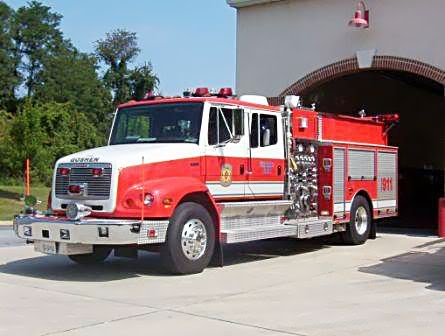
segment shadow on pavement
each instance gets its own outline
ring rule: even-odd
[[[91,266],[77,265],[64,256],[43,256],[13,261],[0,266],[0,273],[57,281],[100,282],[114,281],[142,276],[150,276],[157,277],[170,276],[162,268],[159,254],[140,251],[138,260],[130,259],[111,257],[103,264]],[[325,248],[330,248],[320,239],[315,239],[303,241],[292,239],[275,239],[269,240],[225,246],[224,251],[224,267],[239,264],[259,261],[279,257],[308,253]],[[217,270],[218,266],[209,266],[209,267]]]
[[[413,281],[427,284],[426,288],[432,290],[445,291],[445,240],[441,239],[416,247],[417,251],[415,250],[389,258],[382,259],[381,263],[367,267],[362,267],[358,270],[365,273],[387,276],[393,278]]]
[[[330,247],[325,244],[325,240],[320,238],[316,238],[309,240],[298,240],[290,238],[279,238],[238,244],[228,245],[224,247],[224,266],[229,266],[244,263],[264,260],[279,257],[295,255],[312,252],[318,250]]]
[[[0,198],[4,198],[14,200],[20,200],[21,195],[19,193],[15,192],[8,191],[3,189],[0,189]]]

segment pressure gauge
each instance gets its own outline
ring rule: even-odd
[[[311,144],[309,148],[310,152],[311,153],[315,153],[315,146]]]
[[[303,144],[299,144],[298,146],[298,150],[299,152],[303,152],[304,151],[304,147]]]

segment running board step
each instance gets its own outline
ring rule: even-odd
[[[276,216],[284,214],[288,210],[292,204],[292,201],[286,200],[274,200],[270,201],[259,201],[237,202],[226,202],[218,203],[221,209],[221,217],[225,218],[244,217],[246,216],[251,217],[265,216],[263,217],[272,216]]]
[[[333,224],[332,220],[319,220],[307,222],[264,226],[256,226],[227,230],[223,230],[221,233],[221,238],[222,242],[228,244],[274,238],[285,237],[292,237],[301,239],[314,237],[328,235],[333,233]]]
[[[245,228],[225,231],[221,232],[221,238],[222,242],[228,244],[259,240],[272,238],[293,236],[297,234],[298,230],[297,226],[283,225],[274,225],[272,226],[266,226]]]

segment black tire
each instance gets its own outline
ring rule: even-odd
[[[202,272],[209,264],[214,250],[215,242],[215,229],[213,221],[207,210],[199,204],[191,202],[185,202],[178,206],[170,220],[166,240],[161,249],[161,257],[164,268],[170,273],[177,274],[192,274]],[[188,243],[182,240],[183,234],[194,234],[196,238],[189,241],[197,244],[199,252],[194,253],[185,253],[188,247]],[[205,227],[205,230],[197,231],[192,229],[201,229]]]
[[[93,251],[93,253],[87,254],[71,255],[67,256],[74,262],[83,265],[91,265],[98,264],[103,262],[107,259],[110,254],[112,250],[112,248],[104,246],[94,246]]]
[[[346,231],[342,233],[342,238],[344,243],[351,245],[359,245],[365,243],[369,236],[371,230],[372,224],[372,216],[369,203],[365,197],[358,195],[354,200],[351,207],[350,218],[350,222],[347,226]]]

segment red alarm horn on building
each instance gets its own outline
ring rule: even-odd
[[[354,17],[350,20],[348,25],[351,27],[359,28],[364,29],[369,27],[369,11],[366,7],[364,1],[360,1],[357,5],[357,6]]]

